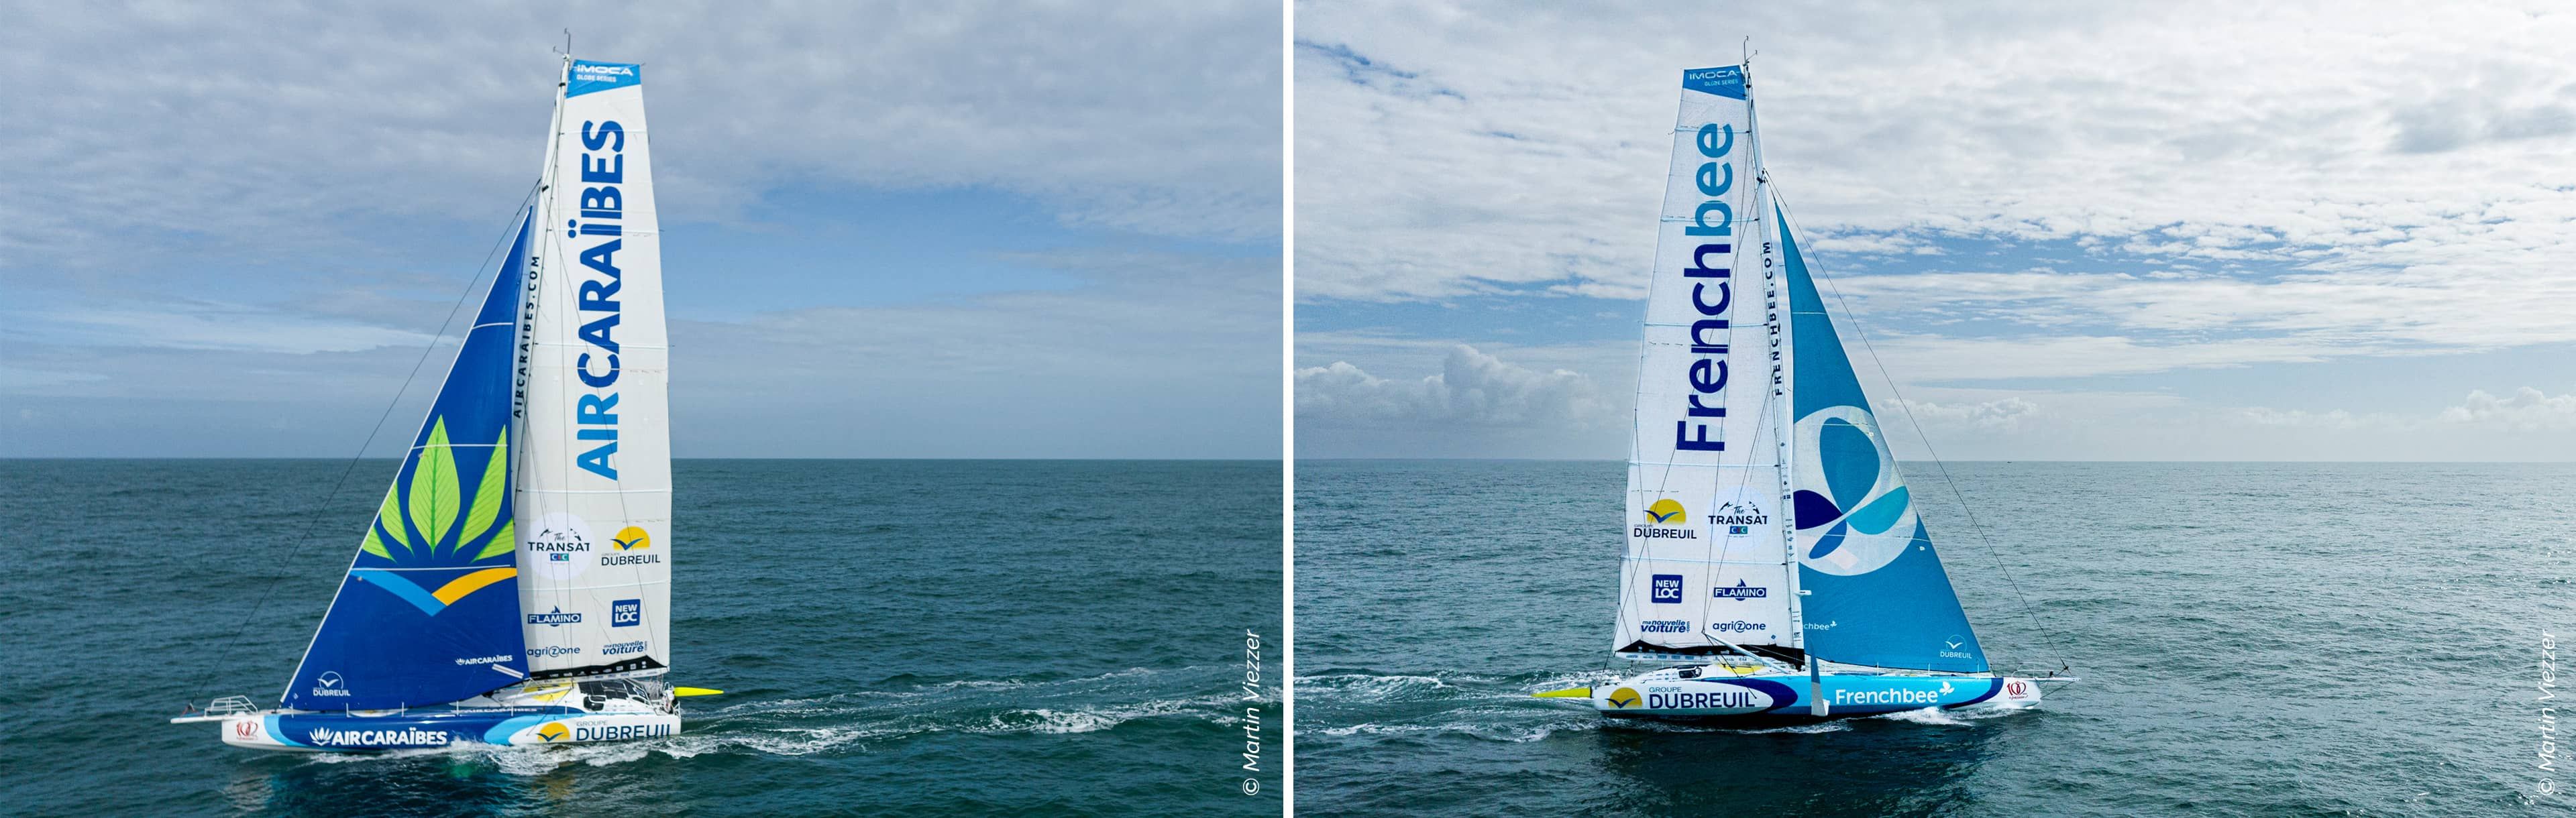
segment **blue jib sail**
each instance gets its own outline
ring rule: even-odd
[[[517,587],[510,448],[515,326],[528,263],[530,227],[526,217],[424,422],[282,700],[287,707],[313,710],[378,709],[452,702],[513,684],[526,676]]]
[[[1900,476],[1888,444],[1876,421],[1784,217],[1776,209],[1792,315],[1794,542],[1804,599],[1804,650],[1820,659],[1865,666],[1980,673],[1990,669]]]

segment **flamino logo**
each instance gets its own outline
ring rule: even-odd
[[[1642,698],[1633,688],[1622,687],[1614,690],[1605,700],[1615,708],[1626,708],[1638,706]]]
[[[1687,515],[1683,506],[1678,502],[1670,498],[1663,498],[1650,505],[1646,510],[1647,522],[1651,524],[1672,525],[1680,525],[1687,522]]]
[[[561,722],[550,722],[536,729],[535,735],[542,741],[550,743],[564,740],[570,737],[571,731]]]

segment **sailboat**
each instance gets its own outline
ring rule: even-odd
[[[1729,722],[1797,721],[1937,708],[2038,706],[2044,680],[1994,673],[1958,600],[1779,205],[1764,165],[1745,65],[1686,70],[1643,336],[1626,499],[1627,529],[1613,655],[1656,668],[1601,686],[1542,692],[1539,697],[1584,701],[1604,716]]]
[[[522,211],[511,242],[446,377],[276,708],[234,695],[173,723],[219,721],[226,744],[271,750],[344,751],[437,747],[458,743],[544,745],[672,735],[681,729],[680,695],[717,692],[667,686],[672,555],[666,344],[657,228],[638,65],[580,60],[566,56],[536,203]]]

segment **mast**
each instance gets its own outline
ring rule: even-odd
[[[531,371],[531,362],[540,297],[543,291],[545,248],[553,246],[553,227],[542,227],[546,239],[529,255],[524,283],[525,288],[513,360],[515,378],[512,396],[512,431],[526,440],[526,408]],[[554,201],[551,192],[557,180],[559,145],[565,97],[563,92],[569,85],[572,61],[567,31],[567,50],[562,56],[557,92],[554,96],[545,154],[538,191],[535,221],[537,225],[551,225]],[[523,470],[513,490],[523,490],[526,476]]]
[[[1780,224],[1773,215],[1769,176],[1761,149],[1763,132],[1758,120],[1758,107],[1751,96],[1749,54],[1742,67],[1745,77],[1747,115],[1756,217],[1764,227],[1760,235],[1760,260],[1764,291],[1764,316],[1770,396],[1768,417],[1778,464],[1794,463],[1792,419],[1787,368],[1790,358],[1781,306],[1780,270],[1777,260]],[[1804,650],[1804,592],[1798,569],[1794,493],[1790,468],[1777,469],[1777,509],[1790,647]]]

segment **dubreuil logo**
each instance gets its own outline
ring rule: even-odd
[[[345,687],[343,677],[335,671],[330,671],[320,674],[316,679],[316,686],[309,691],[311,696],[346,697],[353,694]]]
[[[1656,538],[1697,539],[1696,530],[1685,527],[1664,527],[1669,526],[1682,526],[1688,522],[1688,515],[1682,504],[1672,498],[1660,498],[1643,511],[1644,523],[1632,527],[1631,533],[1633,537],[1652,539]]]
[[[599,559],[599,565],[606,566],[652,564],[662,562],[659,553],[630,553],[644,551],[651,548],[650,536],[642,527],[628,526],[619,531],[612,539],[612,544],[618,553],[602,554]]]

